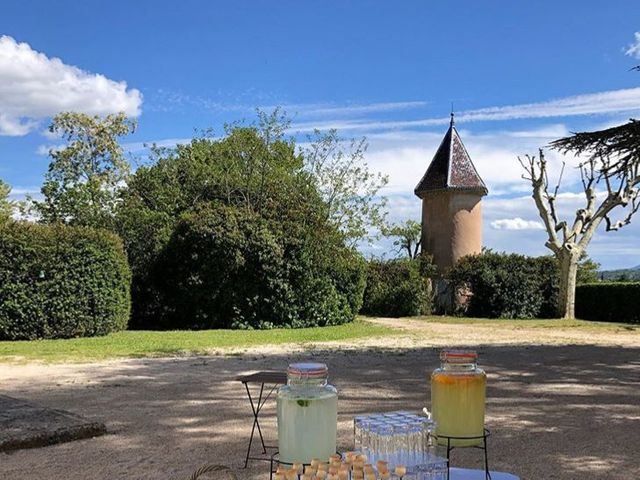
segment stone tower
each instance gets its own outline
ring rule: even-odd
[[[481,203],[482,197],[488,193],[487,188],[475,168],[454,124],[453,113],[449,128],[445,135],[426,172],[415,189],[415,194],[422,199],[422,251],[431,254],[440,274],[444,273],[462,257],[466,255],[480,253],[482,246],[482,222]]]

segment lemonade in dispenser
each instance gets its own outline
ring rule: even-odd
[[[441,366],[431,374],[431,405],[433,418],[437,425],[437,434],[441,445],[447,445],[447,439],[442,437],[481,437],[468,440],[451,439],[451,446],[461,447],[479,445],[483,442],[485,412],[486,390],[486,373],[477,366],[477,353],[470,351],[459,351],[449,350],[440,353]]]
[[[325,459],[336,453],[337,427],[337,389],[328,383],[328,367],[321,363],[297,363],[289,365],[287,372],[287,384],[279,389],[277,396],[277,412],[279,456],[281,462],[308,464],[315,458]]]

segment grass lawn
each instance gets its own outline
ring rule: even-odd
[[[476,318],[436,316],[416,317],[420,321],[436,323],[445,323],[459,325],[473,325],[498,327],[501,329],[557,329],[563,329],[600,332],[613,332],[636,331],[640,332],[640,324],[635,324],[608,322],[601,322],[580,320],[550,319],[496,319]]]
[[[338,326],[315,328],[261,330],[215,330],[193,331],[124,331],[101,337],[57,340],[13,341],[0,341],[0,362],[43,361],[47,362],[104,360],[111,358],[164,356],[194,354],[204,354],[220,348],[292,343],[297,344],[310,342],[337,341],[394,334],[396,330],[384,326],[374,325],[361,320],[357,320],[352,323]]]
[[[258,330],[152,331],[125,331],[102,337],[60,340],[12,341],[0,342],[0,362],[27,362],[32,361],[55,362],[75,362],[104,360],[114,358],[139,357],[152,357],[207,354],[219,349],[232,348],[245,348],[262,345],[299,344],[333,341],[347,341],[360,338],[402,335],[424,338],[434,342],[438,340],[437,333],[418,331],[413,329],[395,328],[396,320],[386,320],[384,325],[371,323],[362,318],[352,323],[339,326],[318,328]],[[483,331],[491,332],[496,341],[506,338],[517,339],[524,337],[530,340],[539,338],[541,343],[545,343],[546,333],[558,333],[565,332],[580,336],[597,338],[598,334],[625,334],[634,336],[640,332],[640,325],[572,320],[509,320],[430,316],[426,317],[413,317],[413,325],[447,324],[460,329],[466,325],[478,327]],[[397,319],[397,327],[406,327],[402,319]],[[466,331],[460,330],[459,334],[464,336]]]

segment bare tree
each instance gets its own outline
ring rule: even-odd
[[[578,210],[571,224],[558,217],[556,203],[562,177],[562,172],[555,188],[550,191],[548,178],[547,163],[541,149],[538,157],[528,155],[519,159],[525,171],[523,177],[531,182],[535,204],[544,223],[548,236],[546,244],[560,262],[560,290],[558,304],[558,315],[563,318],[575,318],[575,298],[576,276],[579,261],[600,224],[604,221],[607,231],[615,231],[630,223],[632,217],[640,207],[640,122],[633,120],[626,124],[601,131],[578,133],[551,143],[552,147],[564,153],[587,154],[587,159],[579,165],[585,198],[585,207]],[[616,220],[611,216],[614,209],[623,210],[623,215]]]

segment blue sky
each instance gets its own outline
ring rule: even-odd
[[[79,110],[100,114],[123,110],[138,118],[139,130],[127,140],[127,150],[142,156],[141,142],[161,142],[168,145],[190,137],[195,129],[211,127],[221,133],[223,122],[252,118],[254,107],[284,106],[299,133],[314,127],[338,127],[344,136],[366,136],[370,143],[368,158],[371,167],[389,174],[390,215],[394,219],[419,218],[420,203],[412,193],[444,133],[452,101],[458,116],[458,129],[491,194],[484,201],[484,244],[495,249],[534,254],[545,254],[544,235],[515,158],[569,132],[614,125],[640,113],[640,73],[628,71],[640,58],[640,3],[624,1],[538,1],[374,2],[338,1],[129,2],[3,1],[0,13],[0,77],[0,177],[14,186],[14,199],[38,189],[49,161],[44,153],[57,142],[43,133],[51,116],[62,110]],[[589,252],[608,269],[640,264],[640,218],[618,233],[598,233]],[[569,168],[560,212],[569,215],[581,206],[576,172]],[[549,153],[555,172],[561,161],[557,154]]]

